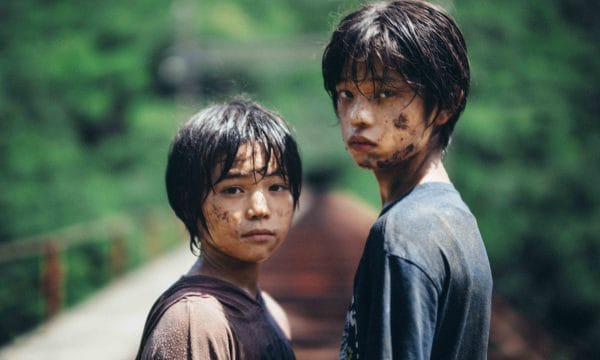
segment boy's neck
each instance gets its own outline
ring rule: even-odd
[[[259,265],[257,264],[250,265],[240,263],[239,266],[224,266],[220,265],[216,262],[210,261],[210,259],[206,259],[201,256],[194,264],[187,274],[188,276],[197,275],[204,275],[222,280],[237,286],[249,294],[251,297],[256,298],[258,291],[258,283]]]
[[[382,207],[404,196],[413,189],[416,185],[431,182],[438,182],[451,183],[450,179],[442,162],[441,152],[434,152],[422,159],[414,159],[408,163],[403,163],[391,169],[379,170],[373,170],[379,185]]]

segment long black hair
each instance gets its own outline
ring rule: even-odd
[[[278,115],[255,102],[243,99],[236,99],[227,103],[210,106],[195,115],[180,129],[171,143],[165,177],[169,202],[176,215],[183,221],[190,235],[190,247],[193,252],[200,249],[199,232],[197,226],[198,219],[206,229],[206,221],[201,209],[204,201],[215,184],[224,178],[234,163],[239,147],[247,142],[259,145],[264,153],[266,165],[274,157],[279,171],[287,182],[294,200],[294,206],[297,206],[301,188],[302,172],[301,162],[297,146],[285,121]],[[260,171],[267,172],[267,166]]]

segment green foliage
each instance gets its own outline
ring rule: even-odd
[[[25,258],[3,263],[0,263],[0,271],[4,279],[7,279],[0,288],[0,315],[2,319],[0,323],[0,344],[4,344],[13,337],[31,329],[42,317],[44,313],[43,298],[38,284],[40,275],[39,270],[39,258]]]
[[[588,357],[600,353],[597,342],[600,320],[600,270],[597,265],[600,248],[598,221],[600,196],[597,186],[600,175],[597,165],[600,152],[600,128],[596,122],[598,85],[592,80],[600,75],[597,46],[592,45],[591,28],[577,28],[558,13],[567,2],[530,2],[506,1],[499,3],[464,0],[458,3],[456,11],[470,47],[474,83],[470,102],[458,128],[448,161],[457,184],[478,218],[491,257],[497,292],[506,296],[528,317],[545,326],[561,341],[565,351],[579,357]],[[583,15],[592,9],[583,6],[576,10]]]
[[[65,281],[64,288],[64,305],[69,306],[77,303],[84,299],[96,290],[107,283],[110,279],[110,262],[106,261],[109,251],[109,245],[105,241],[97,242],[85,243],[75,247],[72,247],[63,251],[62,262],[67,264],[64,276]]]
[[[149,27],[142,7],[119,7],[115,1],[78,5],[62,2],[13,2],[3,2],[1,13],[3,24],[0,34],[0,96],[1,100],[0,118],[5,135],[1,138],[3,181],[12,191],[0,194],[0,217],[3,221],[0,227],[0,241],[17,236],[54,228],[97,216],[126,206],[130,198],[111,191],[122,168],[135,169],[142,154],[132,154],[127,151],[129,116],[136,97],[142,96],[149,80],[146,71],[152,44],[148,39],[165,32],[166,17],[156,16]],[[159,14],[164,13],[160,0],[155,2],[151,8]],[[110,141],[121,143],[113,150]]]

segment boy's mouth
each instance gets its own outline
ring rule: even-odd
[[[365,152],[369,151],[375,147],[376,143],[373,142],[367,138],[362,136],[356,135],[352,135],[349,139],[347,143],[349,148],[355,151],[361,152]]]
[[[265,229],[255,229],[242,234],[242,238],[246,240],[258,242],[268,241],[272,239],[275,235],[276,234],[272,231]]]

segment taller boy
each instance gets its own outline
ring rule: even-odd
[[[452,184],[441,160],[457,120],[465,106],[469,90],[470,74],[464,39],[453,20],[440,8],[422,1],[407,0],[366,5],[344,18],[335,31],[324,53],[322,67],[325,87],[331,98],[341,126],[343,140],[351,156],[359,166],[373,171],[378,182],[383,208],[369,235],[355,276],[354,293],[343,336],[340,359],[486,359],[488,341],[492,280],[488,258],[475,219]]]

